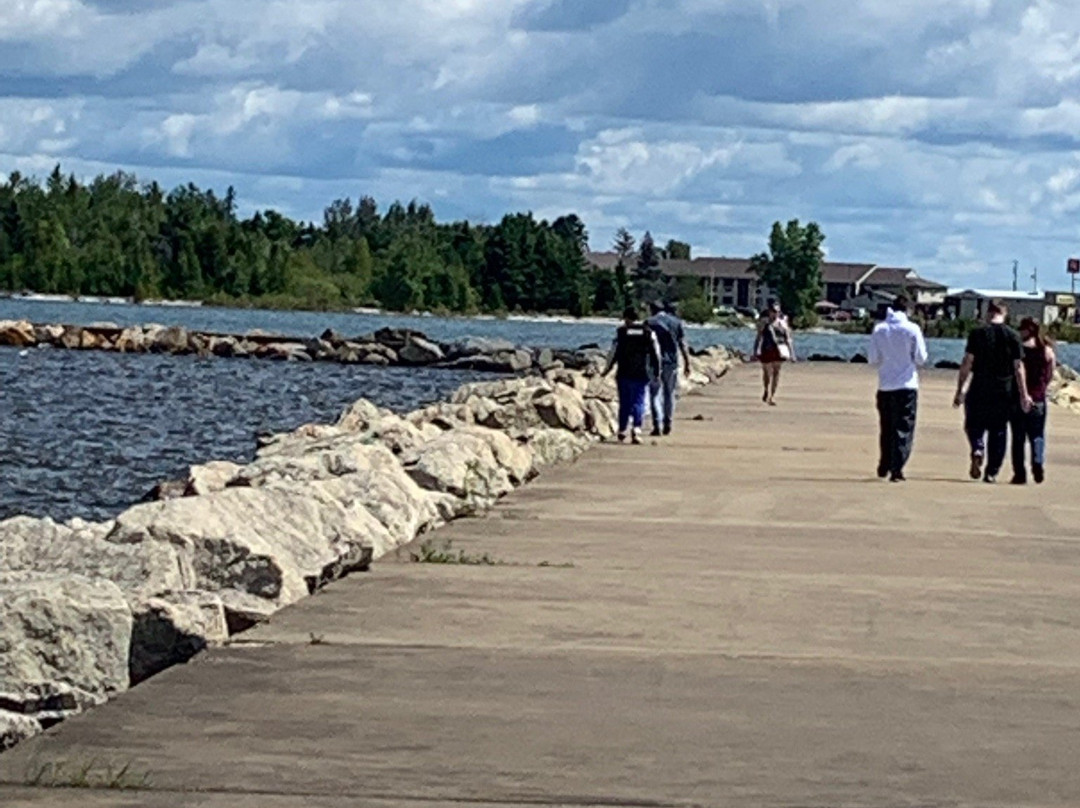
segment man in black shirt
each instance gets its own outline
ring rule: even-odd
[[[1008,422],[1018,407],[1028,412],[1032,404],[1027,391],[1021,339],[1018,333],[1005,324],[1008,311],[1003,301],[993,300],[987,310],[988,324],[973,331],[969,337],[963,362],[960,369],[954,407],[965,406],[965,429],[971,448],[970,477],[994,483],[1004,461],[1006,451]],[[964,391],[970,377],[970,387]],[[985,474],[983,470],[984,457],[986,461]]]

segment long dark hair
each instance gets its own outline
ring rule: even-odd
[[[1034,318],[1029,316],[1022,319],[1019,325],[1019,330],[1022,336],[1024,332],[1030,333],[1033,338],[1038,349],[1044,350],[1048,347],[1054,347],[1051,339],[1047,336],[1042,324]]]

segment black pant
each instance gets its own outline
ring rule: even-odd
[[[993,393],[969,391],[967,399],[965,415],[965,429],[972,453],[986,457],[985,475],[993,477],[999,473],[1003,464],[1008,444],[1008,427],[1017,406],[1009,393]]]
[[[913,444],[917,409],[918,391],[905,389],[893,391],[878,391],[877,396],[877,406],[880,417],[880,450],[879,471],[883,473],[901,474],[910,456]]]

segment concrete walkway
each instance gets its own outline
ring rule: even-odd
[[[953,376],[928,374],[910,482],[895,486],[875,479],[874,382],[867,368],[802,364],[785,371],[778,408],[764,407],[752,368],[683,402],[676,435],[659,445],[597,447],[575,466],[554,472],[510,497],[487,518],[458,522],[433,537],[473,556],[489,553],[499,566],[432,565],[389,559],[285,612],[238,642],[170,672],[0,758],[0,802],[5,806],[208,806],[212,808],[483,805],[1080,806],[1080,485],[1080,417],[1052,412],[1049,482],[1024,488],[969,482],[958,414],[949,407]],[[143,790],[22,788],[13,785],[33,776],[92,786],[129,765],[117,784],[142,784]]]

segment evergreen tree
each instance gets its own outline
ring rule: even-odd
[[[636,264],[632,277],[632,284],[635,300],[638,304],[647,303],[663,299],[666,289],[666,284],[660,268],[660,258],[650,232],[646,232],[641,241]]]

